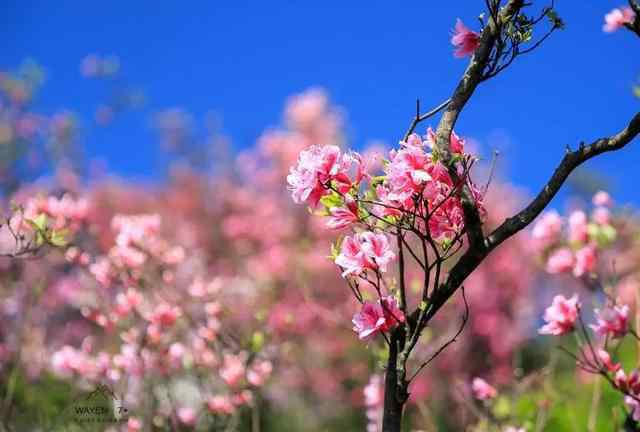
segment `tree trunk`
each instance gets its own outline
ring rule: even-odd
[[[395,333],[391,338],[387,368],[385,379],[383,421],[382,432],[401,432],[403,408],[407,397],[406,388],[399,385],[398,380],[397,360],[398,354],[398,341]]]

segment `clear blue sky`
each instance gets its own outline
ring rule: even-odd
[[[251,145],[264,128],[278,124],[284,98],[311,86],[323,86],[346,112],[350,142],[357,147],[374,138],[395,144],[406,128],[418,96],[425,107],[449,96],[466,63],[452,58],[449,34],[457,16],[474,27],[484,1],[435,2],[424,0],[350,2],[338,1],[162,1],[158,2],[113,0],[107,2],[4,0],[0,20],[0,67],[16,67],[25,57],[33,57],[48,70],[48,81],[39,103],[44,111],[69,107],[89,119],[101,92],[98,86],[79,77],[78,63],[87,53],[118,54],[127,80],[142,87],[149,98],[144,111],[125,115],[112,126],[86,136],[89,156],[105,158],[110,169],[126,176],[154,178],[159,152],[154,132],[149,127],[148,114],[166,107],[182,106],[199,116],[212,109],[224,118],[224,130],[232,139],[236,149]],[[566,145],[618,131],[640,107],[640,100],[633,97],[630,86],[640,78],[640,41],[623,31],[610,36],[601,31],[604,13],[624,0],[564,1],[556,2],[568,29],[553,36],[538,52],[521,59],[505,73],[482,86],[459,122],[458,131],[501,150],[500,168],[505,177],[533,192],[550,176]],[[637,173],[640,160],[640,141],[623,151],[602,157],[587,167],[611,177],[618,200],[640,204]]]

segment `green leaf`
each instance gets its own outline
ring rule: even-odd
[[[68,242],[67,238],[69,233],[67,229],[62,229],[58,230],[53,230],[49,238],[49,243],[54,246],[58,247],[62,247],[67,246]]]
[[[35,219],[26,219],[25,221],[37,231],[39,231],[43,232],[46,230],[47,222],[47,218],[46,214],[43,213],[38,215]]]
[[[253,352],[257,352],[261,351],[264,345],[265,339],[264,334],[261,332],[254,332],[251,339],[251,345]]]
[[[320,200],[320,203],[328,209],[335,207],[339,207],[343,205],[343,200],[341,196],[334,192],[331,193],[331,194],[323,196]]]

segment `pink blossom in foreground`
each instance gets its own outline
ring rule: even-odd
[[[625,396],[624,401],[628,408],[629,408],[631,416],[632,416],[633,420],[637,422],[640,421],[640,402],[634,398],[630,396]]]
[[[629,392],[635,394],[640,394],[640,375],[637,370],[633,370],[630,375],[627,376],[623,369],[619,368],[614,377],[614,382],[617,388],[624,392]]]
[[[395,258],[395,254],[390,247],[388,238],[384,233],[365,232],[345,237],[342,243],[341,252],[335,259],[336,264],[344,269],[342,273],[343,277],[351,274],[358,274],[367,269],[378,270],[382,272],[386,272],[386,268],[389,262]]]
[[[560,295],[555,296],[551,305],[545,310],[544,319],[547,323],[539,329],[539,334],[546,334],[558,336],[571,332],[574,328],[579,313],[580,305],[577,294],[574,294],[570,299],[566,299],[564,296]]]
[[[580,277],[586,274],[592,273],[595,271],[597,263],[597,251],[594,245],[588,245],[576,251],[575,258],[575,265],[573,269],[573,273],[575,277]]]
[[[610,354],[606,351],[602,349],[598,349],[596,352],[598,358],[608,371],[613,372],[617,372],[621,367],[620,363],[613,363]]]
[[[361,340],[369,340],[375,336],[378,332],[385,332],[391,329],[400,322],[404,322],[404,316],[402,312],[398,307],[395,297],[388,296],[374,303],[370,302],[364,302],[361,311],[355,314],[352,321],[354,325],[353,329],[358,335]]]
[[[453,55],[457,58],[462,58],[473,54],[479,45],[480,39],[479,33],[473,31],[466,27],[460,19],[457,20],[451,42],[456,48]]]
[[[568,248],[560,248],[552,253],[547,259],[546,268],[547,272],[553,274],[561,273],[569,271],[574,268],[575,262],[575,258],[573,252]]]
[[[487,400],[495,398],[497,395],[497,390],[483,379],[476,376],[472,381],[471,387],[474,398],[481,400]]]
[[[389,198],[394,200],[403,201],[409,199],[414,193],[418,193],[424,188],[426,183],[432,180],[432,176],[429,172],[432,168],[431,156],[426,152],[421,139],[417,134],[413,134],[408,137],[407,142],[401,142],[401,148],[397,151],[393,150],[390,156],[390,160],[385,170],[387,175],[387,183],[390,189]]]
[[[450,141],[450,149],[452,153],[457,154],[463,154],[465,145],[465,139],[459,136],[452,130]],[[436,137],[435,132],[430,126],[427,130],[427,143],[432,149],[435,147]]]
[[[632,24],[635,18],[635,14],[631,8],[626,6],[619,8],[615,8],[605,15],[605,24],[602,29],[606,32],[614,32],[621,28],[626,24]]]
[[[628,332],[628,319],[629,307],[626,305],[614,305],[616,306],[606,308],[603,310],[596,309],[596,324],[590,325],[591,328],[597,333],[603,336],[609,336],[615,338],[623,337]]]
[[[357,165],[358,169],[356,181],[360,180],[365,176],[361,171],[362,164],[358,154],[342,154],[338,146],[332,145],[321,146],[315,145],[301,152],[296,165],[291,168],[287,180],[294,202],[299,203],[307,202],[313,207],[317,206],[320,199],[329,192],[329,183],[334,182],[339,192],[346,193],[350,188],[352,183],[347,173],[352,166]]]
[[[352,198],[348,197],[344,199],[346,207],[333,207],[329,209],[330,216],[327,222],[327,226],[332,229],[341,229],[359,221],[358,212],[358,205]]]

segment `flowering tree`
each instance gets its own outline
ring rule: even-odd
[[[456,46],[455,57],[472,56],[464,74],[450,98],[429,112],[421,113],[419,103],[416,115],[400,144],[383,163],[382,175],[375,175],[370,168],[371,161],[354,152],[343,153],[337,146],[314,146],[301,152],[297,162],[287,179],[294,201],[307,204],[318,213],[326,217],[329,228],[350,230],[332,250],[332,255],[354,296],[363,305],[352,321],[360,339],[368,341],[380,334],[386,344],[388,356],[385,377],[383,431],[400,431],[404,405],[409,396],[409,385],[416,375],[461,332],[468,317],[467,302],[459,332],[429,357],[409,371],[408,363],[423,332],[447,301],[459,290],[465,299],[464,282],[488,255],[505,241],[530,224],[548,204],[574,169],[594,156],[623,148],[640,133],[640,113],[636,114],[625,128],[613,136],[599,139],[588,145],[581,143],[576,151],[569,149],[545,186],[524,209],[509,217],[493,231],[485,233],[483,227],[486,211],[483,201],[485,191],[472,181],[471,174],[476,158],[465,152],[465,141],[453,131],[459,117],[478,86],[505,70],[518,57],[534,50],[563,24],[551,4],[534,17],[527,14],[532,4],[517,0],[501,1],[489,0],[486,4],[488,11],[480,17],[481,29],[477,34],[458,21],[452,43]],[[547,315],[549,323],[543,332],[561,335],[577,318],[577,299],[559,299]],[[614,11],[606,17],[605,31],[610,31],[624,27],[640,35],[639,5],[632,0],[629,8]],[[418,296],[412,300],[407,288],[405,271],[408,261],[416,262],[424,277]],[[577,276],[584,274],[593,261],[593,245],[588,245],[577,252],[572,269]],[[442,112],[437,129],[423,137],[413,132],[420,123]],[[534,41],[533,34],[546,16],[550,27],[543,36]],[[569,261],[568,251],[556,260]],[[391,277],[391,263],[395,263],[395,279]]]

